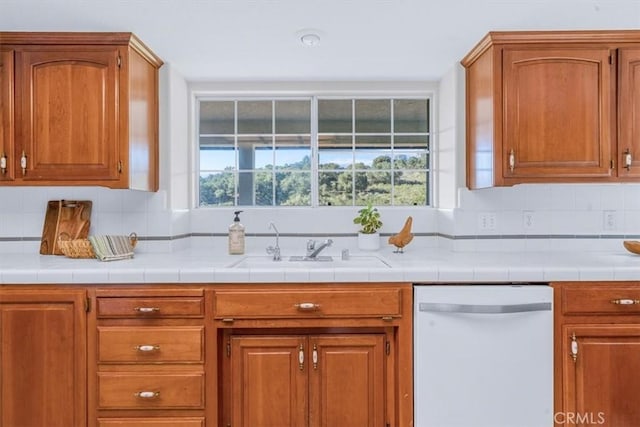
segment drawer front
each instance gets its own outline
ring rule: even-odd
[[[104,418],[98,419],[98,426],[101,427],[204,427],[205,423],[204,418],[195,417],[185,418],[171,418],[163,417],[161,418],[118,418],[108,419]]]
[[[195,362],[199,363],[203,362],[204,346],[204,327],[197,326],[189,327],[171,327],[167,326],[155,327],[147,327],[115,326],[113,327],[98,327],[98,359],[100,363],[119,362],[137,362],[142,363],[165,362]]]
[[[133,373],[102,372],[98,374],[98,391],[99,395],[98,404],[100,409],[202,409],[204,405],[204,374],[200,372],[173,374],[155,372]]]
[[[292,291],[279,290],[275,291],[256,290],[238,291],[222,291],[216,292],[215,303],[215,318],[259,318],[282,317],[367,317],[388,316],[399,317],[401,312],[401,294],[399,289],[375,289],[373,290],[338,290]]]
[[[204,311],[203,298],[196,297],[192,298],[97,298],[97,315],[101,318],[160,318],[183,317],[194,317],[199,318],[204,316]]]
[[[640,313],[640,286],[608,286],[604,285],[597,288],[573,288],[567,287],[563,289],[562,299],[563,303],[563,313],[568,314],[591,313],[616,314],[636,314]]]

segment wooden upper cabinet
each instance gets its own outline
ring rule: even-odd
[[[507,160],[504,171],[504,177],[607,177],[611,175],[610,163],[612,159],[611,144],[612,81],[609,60],[611,54],[608,48],[594,49],[517,49],[505,48],[503,52],[504,129],[503,158]]]
[[[158,189],[158,69],[163,63],[131,33],[0,33],[4,49],[11,49],[15,54],[13,98],[15,106],[14,126],[16,134],[11,155],[8,161],[17,185],[98,185],[113,188],[126,188],[154,191]]]
[[[21,151],[15,160],[15,168],[21,170],[20,161],[23,154],[26,158],[26,167],[22,179],[26,181],[48,180],[53,181],[99,180],[116,182],[121,178],[117,168],[127,145],[121,144],[125,139],[118,140],[117,92],[119,85],[118,59],[120,55],[118,47],[78,48],[62,50],[56,47],[38,46],[35,51],[25,50],[19,53],[18,62],[20,66],[16,73],[20,75],[21,111]]]
[[[635,172],[633,160],[628,172],[624,167],[626,147],[632,152],[634,137],[640,149],[640,131],[633,129],[634,104],[640,104],[640,79],[635,68],[640,48],[640,31],[541,31],[537,32],[491,32],[463,59],[462,64],[466,69],[466,133],[467,185],[470,189],[535,182],[609,182],[640,177],[640,167]]]
[[[14,70],[14,51],[5,49],[0,45],[0,182],[13,180],[14,172],[13,164],[9,164],[14,157],[14,153],[13,149],[14,143],[14,109],[13,104]]]
[[[618,108],[619,114],[618,130],[619,138],[618,143],[619,147],[618,170],[619,176],[636,178],[640,177],[640,46],[636,48],[626,48],[620,49],[618,58],[619,70]]]

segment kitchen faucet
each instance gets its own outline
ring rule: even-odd
[[[273,229],[274,230],[276,234],[276,238],[275,247],[273,246],[268,246],[266,249],[267,253],[273,255],[273,261],[279,261],[281,260],[281,256],[279,244],[279,232],[274,223],[270,221],[269,225],[269,229]]]
[[[307,241],[307,250],[306,259],[316,259],[317,255],[324,249],[332,245],[333,241],[330,239],[328,239],[323,242],[316,248],[316,241],[311,239]]]

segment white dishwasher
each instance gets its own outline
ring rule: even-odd
[[[553,427],[553,333],[552,288],[545,285],[416,285],[414,290],[414,387],[415,427]]]

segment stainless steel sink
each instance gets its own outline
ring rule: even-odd
[[[284,258],[280,261],[273,261],[272,257],[268,256],[246,256],[228,266],[230,268],[263,269],[306,269],[329,268],[362,268],[366,269],[375,268],[388,268],[391,266],[380,258],[373,256],[352,256],[345,260],[339,258],[327,256],[319,256],[313,259],[300,256],[295,256]]]

